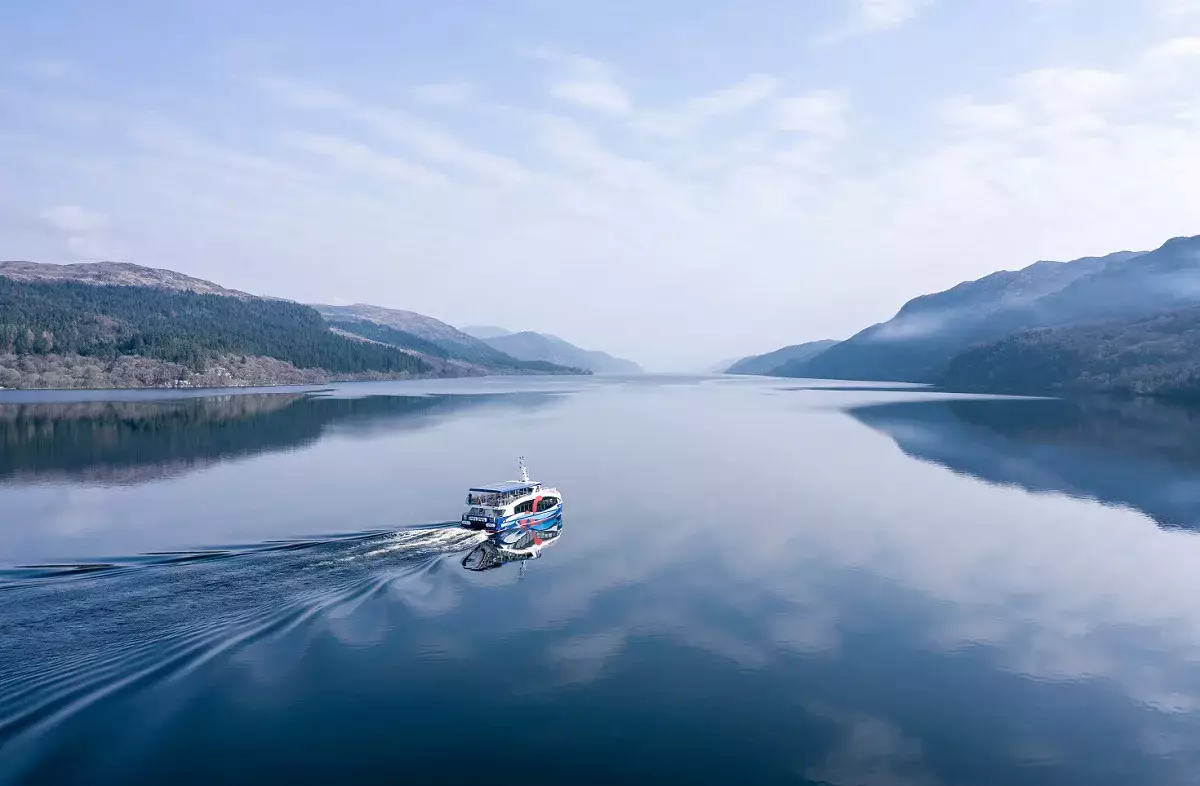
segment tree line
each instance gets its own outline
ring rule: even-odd
[[[279,359],[300,368],[322,369],[340,373],[374,372],[422,374],[433,371],[425,361],[392,347],[356,341],[331,332],[317,310],[294,302],[175,291],[147,287],[95,285],[72,282],[26,283],[0,277],[0,354],[31,355],[72,354],[108,359],[124,356],[144,356],[182,365],[200,372],[218,355],[263,356]]]

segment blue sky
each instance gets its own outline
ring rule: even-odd
[[[0,15],[0,257],[63,262],[111,258],[176,269],[233,287],[306,301],[365,302],[420,311],[456,323],[542,330],[664,369],[685,369],[798,341],[844,336],[891,315],[910,296],[1032,261],[1155,246],[1171,236],[1200,230],[1200,0],[703,0],[459,2],[356,2],[339,9],[317,2],[54,2],[6,4]]]

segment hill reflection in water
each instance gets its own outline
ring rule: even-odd
[[[858,421],[891,437],[905,454],[990,483],[1016,486],[1032,492],[1054,492],[1140,510],[1161,526],[1200,530],[1200,408],[1146,399],[1088,399],[1084,400],[1012,399],[952,399],[863,406],[848,411]]]
[[[535,409],[550,405],[560,394],[541,392],[402,396],[384,395],[343,398],[307,393],[259,393],[157,400],[97,401],[0,404],[0,483],[16,484],[66,481],[92,485],[128,485],[177,476],[188,471],[239,458],[307,447],[333,431],[350,430],[357,435],[427,427],[468,410],[489,407]]]

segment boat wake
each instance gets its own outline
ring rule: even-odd
[[[0,653],[0,778],[0,783],[18,782],[39,759],[37,740],[94,706],[181,679],[219,657],[321,620],[347,615],[384,592],[414,597],[414,606],[442,593],[457,573],[439,570],[443,559],[476,546],[484,536],[453,525],[438,524],[393,531],[376,531],[310,539],[268,542],[241,547],[138,555],[113,561],[23,566],[5,571],[0,599],[0,619],[5,620],[4,648]]]

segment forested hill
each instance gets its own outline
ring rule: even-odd
[[[0,387],[136,386],[182,384],[263,384],[324,381],[332,378],[399,377],[429,375],[433,368],[419,357],[388,346],[348,338],[332,332],[315,309],[289,301],[200,293],[190,290],[43,280],[21,281],[0,274]]]
[[[449,341],[436,342],[407,331],[367,319],[339,319],[326,316],[326,321],[329,326],[345,333],[372,341],[418,352],[427,357],[461,362],[469,367],[474,366],[492,372],[507,374],[562,374],[583,375],[590,374],[588,370],[540,361],[519,360],[504,353],[485,346],[483,352]]]

